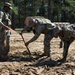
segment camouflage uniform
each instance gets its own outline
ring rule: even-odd
[[[10,47],[10,42],[9,44],[10,38],[10,34],[9,30],[5,30],[2,26],[1,28],[1,24],[0,27],[0,58],[2,59],[6,57],[9,51]],[[4,11],[0,11],[0,24],[2,23],[5,25],[9,26],[10,24],[11,26],[11,22],[9,17],[10,17],[9,13],[8,13],[3,10]]]
[[[68,37],[74,37],[75,39],[75,25],[73,24],[71,24],[65,28],[66,34]]]
[[[55,31],[56,33],[58,31],[58,33],[56,35],[60,37],[60,38],[64,43],[63,53],[63,57],[61,61],[66,61],[67,55],[68,55],[68,51],[70,44],[74,41],[75,37],[75,25],[69,24],[71,25],[69,25],[65,27],[61,27],[59,31],[59,29],[58,27],[58,30]]]
[[[55,25],[51,23],[51,21],[43,17],[37,16],[33,17],[27,17],[25,21],[26,27],[24,30],[29,30],[27,29],[32,28],[33,31],[35,35],[34,35],[32,39],[31,39],[26,43],[30,43],[36,40],[40,35],[42,32],[44,35],[44,55],[49,56],[50,56],[50,40],[53,38],[54,34],[53,36],[53,31],[55,27]]]

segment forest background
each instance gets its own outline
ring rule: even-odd
[[[13,8],[10,13],[12,17],[12,25],[11,26],[13,29],[18,28],[23,28],[24,26],[24,21],[27,16],[42,16],[49,19],[53,22],[66,22],[75,23],[75,0],[0,0],[0,10],[2,10],[3,6],[6,1],[11,3]]]

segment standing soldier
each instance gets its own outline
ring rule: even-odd
[[[11,24],[11,22],[9,12],[11,8],[12,10],[11,4],[7,2],[5,2],[4,6],[2,11],[0,11],[0,60],[6,60],[8,52],[9,52],[10,47],[9,42],[10,38],[10,34],[9,30],[7,30],[3,27],[1,26],[3,25],[10,26]]]
[[[33,38],[31,38],[27,43],[26,41],[26,46],[30,45],[28,44],[36,40],[40,35],[42,32],[44,35],[44,53],[42,55],[46,56],[50,56],[50,41],[53,37],[54,36],[53,33],[55,26],[53,23],[52,24],[50,20],[43,17],[37,16],[33,16],[35,17],[27,17],[25,21],[26,26],[24,30],[28,30],[29,32],[29,29],[32,29],[35,35],[34,34]]]

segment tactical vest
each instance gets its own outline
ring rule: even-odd
[[[6,25],[8,26],[11,25],[11,21],[9,17],[10,17],[9,13],[7,13],[3,12],[2,22]]]

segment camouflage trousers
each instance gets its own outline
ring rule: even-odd
[[[51,34],[45,34],[44,37],[44,54],[48,56],[50,56],[50,44],[51,38],[52,40]]]
[[[10,39],[10,35],[8,30],[1,29],[0,32],[0,58],[3,58],[1,59],[6,58],[7,55],[9,51],[10,47],[10,41],[9,43]]]

